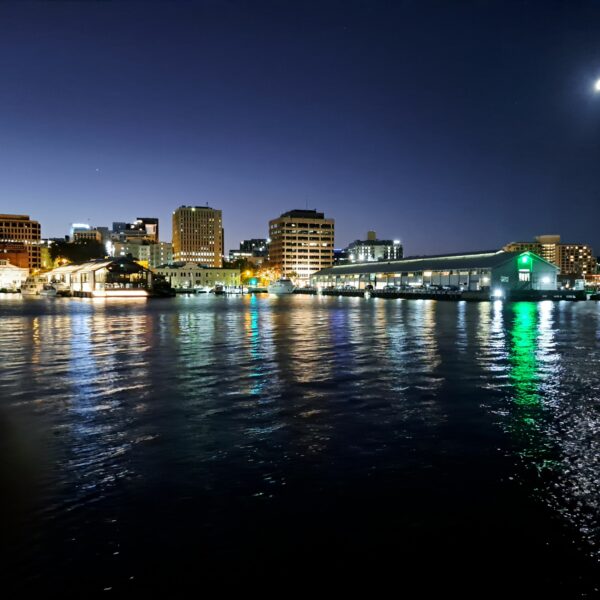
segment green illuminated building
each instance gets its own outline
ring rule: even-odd
[[[394,286],[401,289],[428,288],[447,288],[465,291],[488,293],[492,296],[508,296],[513,291],[525,291],[534,290],[543,291],[556,290],[558,267],[531,252],[506,252],[501,250],[488,252],[410,258],[384,262],[342,265],[320,270],[311,277],[311,284],[320,288],[351,286],[357,289],[381,289],[387,286]]]

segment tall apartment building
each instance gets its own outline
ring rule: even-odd
[[[559,267],[560,275],[582,277],[595,273],[597,261],[590,246],[585,244],[562,244],[560,235],[538,235],[533,242],[511,242],[502,249],[509,252],[519,252],[530,251]]]
[[[313,210],[293,210],[282,214],[279,218],[270,221],[269,226],[270,239],[269,252],[269,260],[280,266],[283,276],[288,276],[292,273],[296,273],[296,277],[299,281],[308,283],[310,275],[321,269],[332,266],[333,262],[334,240],[334,220],[325,218],[324,213]]]
[[[0,214],[0,257],[11,261],[15,266],[32,269],[41,269],[41,230],[39,222],[31,220],[28,215],[20,215]]]
[[[212,267],[222,267],[223,245],[222,211],[207,207],[180,206],[173,214],[173,261],[178,262],[191,262]]]

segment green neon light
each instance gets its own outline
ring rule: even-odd
[[[519,268],[522,270],[532,270],[532,258],[530,255],[526,254],[527,255],[521,255],[519,258]]]

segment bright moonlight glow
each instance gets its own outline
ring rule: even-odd
[[[600,79],[598,79],[595,83],[594,88],[596,92],[600,92]]]

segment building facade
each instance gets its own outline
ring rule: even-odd
[[[350,287],[358,289],[380,289],[390,285],[401,288],[414,288],[449,287],[465,291],[487,292],[491,295],[506,296],[512,291],[533,290],[557,290],[558,267],[531,252],[512,252],[498,251],[456,255],[421,257],[396,261],[341,265],[322,270],[311,277],[311,284],[319,288],[337,288]]]
[[[41,228],[39,222],[32,220],[26,215],[20,215],[0,214],[0,258],[11,261],[13,265],[34,270],[41,268],[41,252],[40,248],[41,236]],[[23,264],[27,256],[27,264]]]
[[[192,262],[211,267],[221,267],[224,248],[223,243],[222,211],[207,207],[180,206],[173,214],[173,258],[175,262]]]
[[[366,240],[357,240],[348,246],[346,250],[348,261],[352,263],[373,262],[389,260],[399,260],[403,258],[403,248],[400,240],[378,240],[374,231],[368,231]]]
[[[114,242],[108,247],[112,248],[111,256],[118,257],[130,257],[137,262],[141,263],[145,266],[148,267],[150,263],[151,249],[153,245],[152,245],[147,242],[138,241],[140,242]]]
[[[74,231],[72,241],[91,240],[96,241],[101,244],[102,240],[102,233],[95,228],[83,231]]]
[[[560,275],[583,278],[596,272],[596,259],[590,246],[585,244],[562,244],[560,235],[543,235],[537,236],[533,242],[511,242],[502,249],[508,252],[532,252],[559,267]]]
[[[159,218],[138,217],[135,222],[134,225],[143,230],[145,234],[146,239],[152,243],[159,243]]]
[[[171,264],[173,263],[173,247],[172,243],[166,242],[157,242],[159,243],[149,245],[150,252],[149,264],[152,270],[160,265]]]
[[[266,257],[267,253],[267,239],[263,238],[253,238],[255,239],[241,240],[239,250],[242,252],[250,253],[255,256],[259,256]]]
[[[93,228],[87,223],[72,223],[69,230],[69,234],[68,241],[74,241],[76,233],[83,233],[91,230]]]
[[[14,291],[20,289],[27,278],[29,273],[29,269],[25,267],[18,267],[11,264],[7,259],[0,259],[0,291],[3,290]]]
[[[269,248],[269,260],[280,267],[283,276],[288,277],[294,274],[299,283],[308,283],[312,274],[333,264],[334,240],[334,219],[325,218],[324,213],[313,210],[293,210],[282,214],[279,218],[270,221],[269,226],[270,241]]]
[[[231,249],[229,252],[228,259],[232,262],[241,259],[245,259],[257,266],[266,260],[268,252],[268,248],[267,239],[260,239],[241,240],[239,249]]]
[[[168,265],[161,265],[154,269],[155,273],[165,278],[174,289],[211,289],[218,285],[229,287],[238,287],[241,285],[240,272],[238,269],[230,269],[209,267],[196,263],[176,263]]]
[[[80,264],[73,264],[62,266],[47,272],[43,276],[48,282],[56,287],[59,292],[67,292],[73,295],[80,295],[103,298],[118,297],[147,297],[152,291],[156,278],[152,272],[131,259],[121,257],[108,259],[99,259]]]

